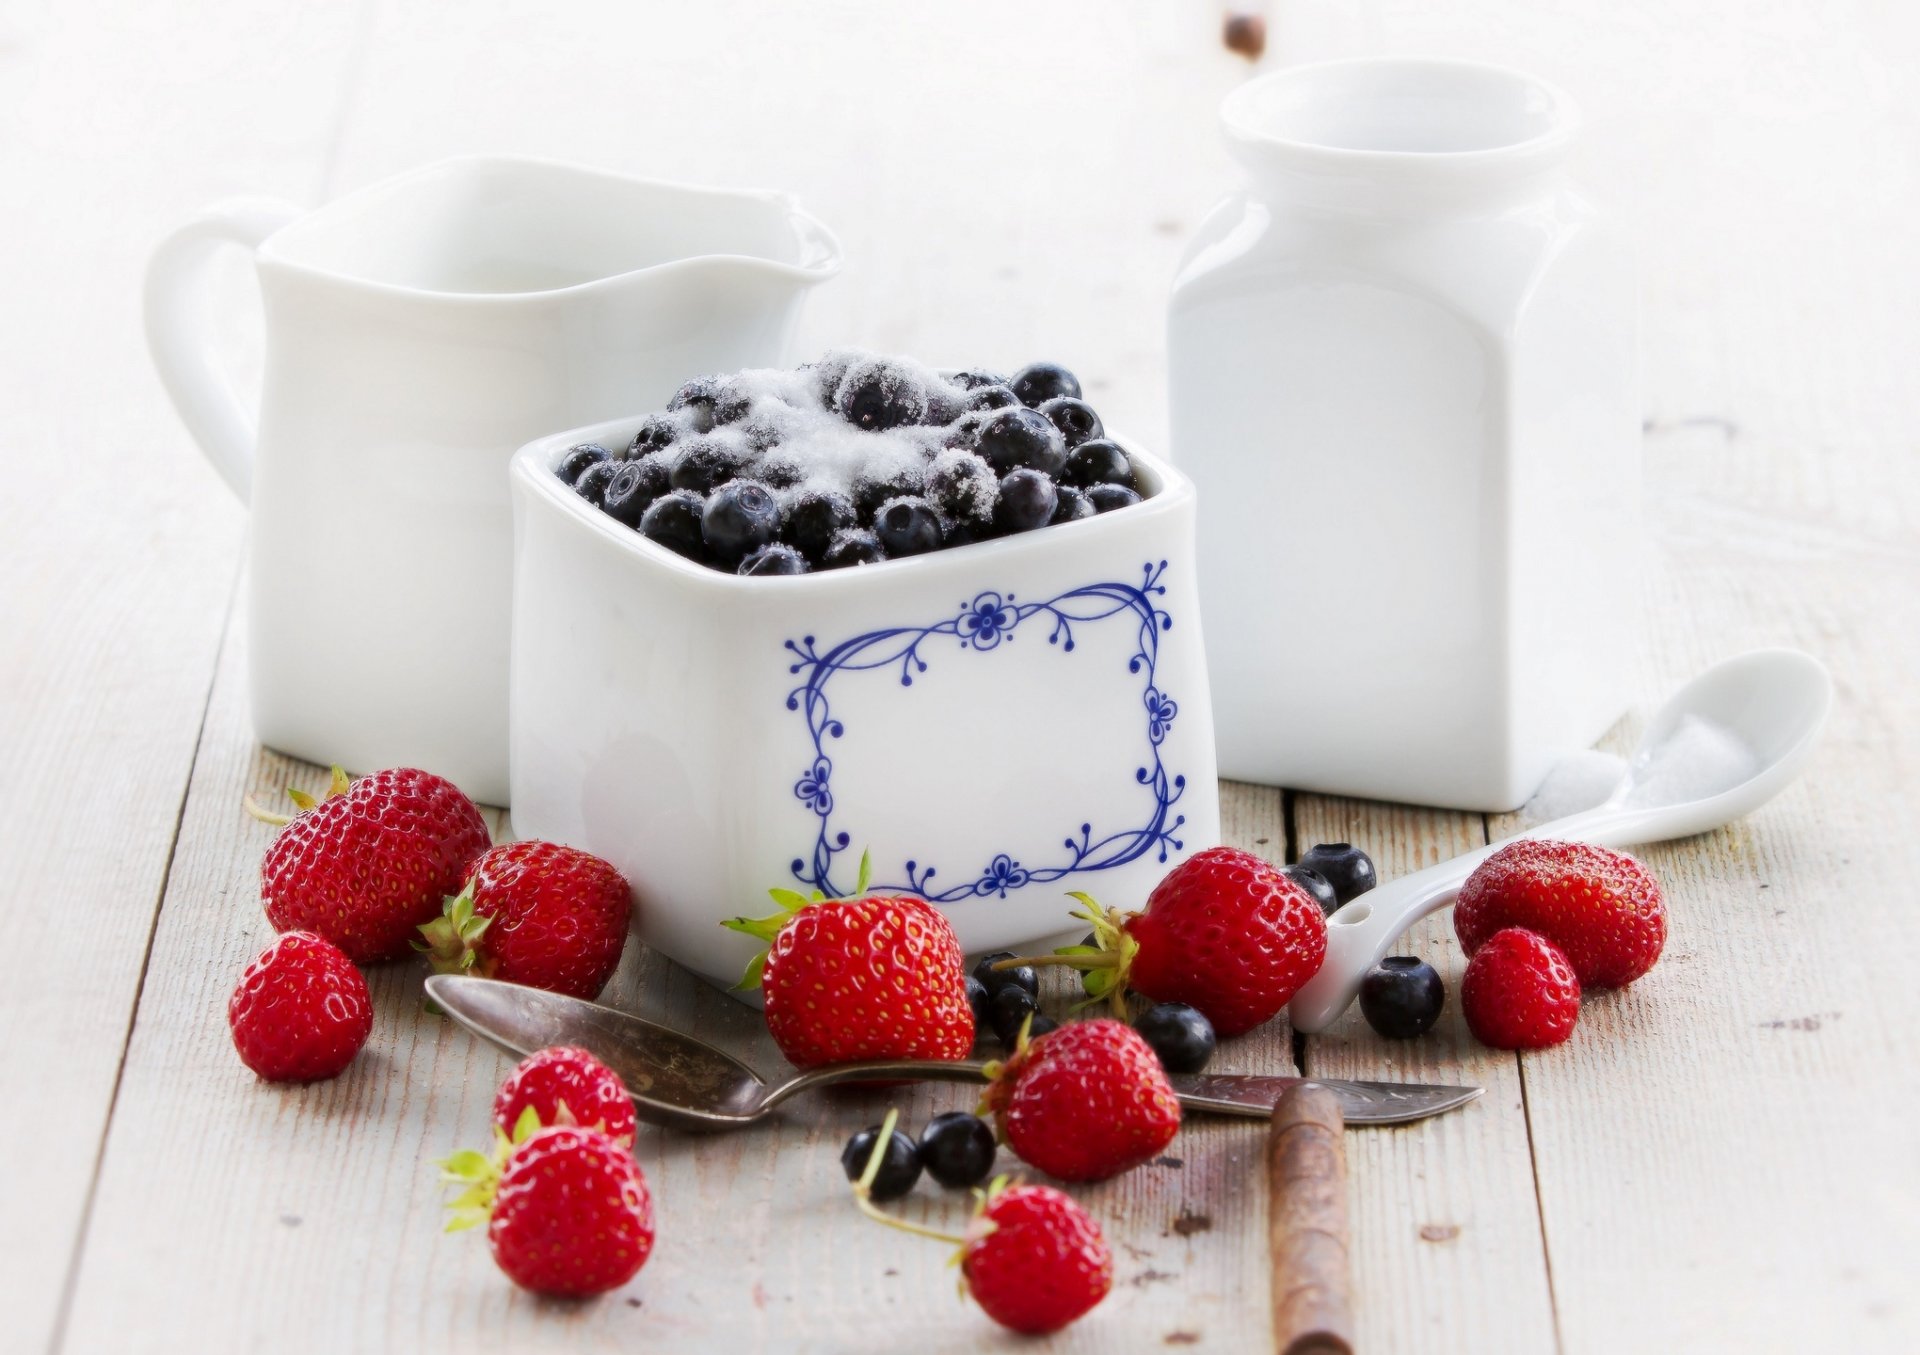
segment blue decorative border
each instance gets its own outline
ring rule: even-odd
[[[938,903],[1006,894],[1027,884],[1055,881],[1069,874],[1120,867],[1156,850],[1161,863],[1184,845],[1175,835],[1185,818],[1170,812],[1185,790],[1185,775],[1169,775],[1161,760],[1161,747],[1179,710],[1176,702],[1155,683],[1159,635],[1173,626],[1172,617],[1153,602],[1167,592],[1161,581],[1168,562],[1145,565],[1140,587],[1114,582],[1084,585],[1043,602],[1020,603],[1012,593],[982,592],[952,616],[930,625],[872,631],[820,652],[811,635],[784,645],[796,658],[789,672],[806,677],[787,697],[787,709],[804,712],[814,751],[813,761],[794,785],[794,794],[820,821],[811,861],[796,858],[790,867],[797,880],[835,898],[840,895],[831,878],[835,857],[850,848],[851,834],[833,829],[832,761],[826,746],[844,735],[844,724],[830,713],[826,685],[836,673],[898,667],[901,686],[912,686],[915,673],[928,671],[920,647],[933,637],[954,637],[960,649],[986,652],[1012,642],[1020,625],[1036,615],[1052,618],[1048,643],[1070,653],[1075,647],[1073,627],[1127,614],[1137,622],[1138,651],[1128,661],[1128,672],[1144,675],[1143,705],[1150,763],[1136,769],[1135,780],[1151,794],[1151,813],[1144,826],[1094,839],[1091,824],[1081,823],[1078,836],[1062,839],[1068,855],[1064,864],[1028,868],[1004,852],[996,855],[972,882],[935,890],[936,867],[905,861],[905,883],[874,884],[871,891],[911,892]]]

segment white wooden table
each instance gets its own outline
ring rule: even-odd
[[[1007,364],[1046,354],[1079,368],[1109,420],[1151,438],[1164,426],[1160,306],[1181,238],[1233,176],[1212,132],[1212,106],[1247,66],[1218,48],[1212,0],[630,5],[24,1],[0,12],[0,750],[0,1350],[965,1350],[1005,1340],[955,1297],[943,1257],[855,1219],[837,1151],[878,1102],[814,1099],[768,1130],[709,1140],[647,1132],[638,1148],[659,1198],[661,1245],[638,1281],[604,1302],[558,1306],[513,1291],[474,1236],[442,1236],[430,1159],[479,1138],[504,1060],[419,1011],[414,968],[377,971],[375,1036],[347,1076],[306,1090],[264,1088],[233,1057],[223,1007],[239,969],[270,935],[255,896],[264,832],[240,813],[241,795],[323,777],[261,750],[248,731],[236,590],[245,521],[164,405],[138,335],[138,275],[152,241],[203,200],[247,190],[313,201],[448,152],[519,149],[691,180],[790,187],[842,233],[851,264],[810,310],[808,339]],[[1412,50],[1509,61],[1566,83],[1593,115],[1585,173],[1645,237],[1649,617],[1628,741],[1663,691],[1714,658],[1761,643],[1799,644],[1828,660],[1842,694],[1825,748],[1802,784],[1742,825],[1647,853],[1670,892],[1674,929],[1661,966],[1628,992],[1590,1000],[1571,1043],[1521,1057],[1478,1048],[1451,1007],[1432,1038],[1388,1046],[1352,1017],[1308,1040],[1275,1023],[1223,1051],[1222,1067],[1485,1083],[1482,1102],[1430,1124],[1349,1135],[1361,1340],[1368,1351],[1920,1349],[1920,1095],[1915,923],[1920,862],[1920,277],[1911,258],[1920,198],[1920,20],[1882,4],[1295,0],[1275,11],[1275,58]],[[1081,1194],[1117,1246],[1116,1293],[1058,1349],[1264,1348],[1268,1297],[1257,1129],[1196,1120],[1166,1160]],[[1353,839],[1393,875],[1485,841],[1504,820],[1227,786],[1227,838],[1279,860],[1319,839]],[[753,1014],[636,950],[610,994],[772,1060]],[[1462,962],[1443,917],[1410,940],[1455,985]],[[1339,605],[1338,590],[1279,589],[1275,609]],[[235,351],[250,350],[250,293],[234,270]],[[908,1211],[951,1222],[961,1205],[923,1190]],[[910,1117],[957,1101],[952,1088],[902,1096]]]

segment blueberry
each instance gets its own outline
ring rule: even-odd
[[[648,417],[636,433],[628,449],[628,459],[638,459],[659,453],[673,444],[680,432],[679,422],[667,414],[656,414]]]
[[[1049,523],[1056,524],[1093,516],[1095,512],[1093,505],[1082,490],[1066,485],[1056,485],[1057,505]]]
[[[948,527],[945,539],[945,549],[951,549],[991,539],[994,534],[990,524],[977,524],[965,522],[951,522]]]
[[[792,576],[810,572],[810,566],[800,552],[788,545],[774,543],[760,547],[741,561],[736,572],[744,576]]]
[[[941,1185],[951,1188],[965,1188],[980,1185],[990,1174],[997,1152],[994,1132],[981,1118],[963,1111],[952,1111],[935,1116],[922,1131],[919,1141],[919,1156],[928,1175]]]
[[[1030,1041],[1038,1039],[1042,1036],[1058,1028],[1059,1023],[1043,1012],[1036,1012],[1027,1026]]]
[[[871,524],[880,507],[894,498],[917,497],[926,492],[926,469],[924,464],[901,463],[885,469],[872,468],[857,477],[854,484],[854,504],[862,522]]]
[[[990,1001],[989,1020],[996,1035],[1003,1046],[1010,1050],[1015,1047],[1020,1030],[1030,1014],[1038,1021],[1038,1002],[1035,996],[1022,987],[1008,985],[995,992]]]
[[[797,458],[784,452],[770,456],[764,456],[750,466],[746,473],[749,477],[775,489],[785,489],[798,485],[804,477],[804,468]]]
[[[964,410],[971,412],[981,412],[1018,406],[1020,401],[1010,388],[1003,385],[991,385],[977,388],[969,393],[964,403]]]
[[[912,1189],[921,1174],[922,1162],[918,1148],[906,1134],[896,1129],[886,1144],[878,1170],[869,1187],[871,1200],[877,1201],[890,1200],[904,1195]],[[856,1182],[863,1176],[883,1126],[875,1125],[856,1133],[846,1144],[840,1157],[848,1180]]]
[[[714,425],[714,406],[720,392],[720,379],[710,376],[696,377],[682,386],[669,401],[667,409],[673,412],[684,410],[689,411],[689,418],[695,431],[701,433],[709,432]]]
[[[973,975],[969,974],[964,977],[964,986],[968,1002],[972,1010],[977,1031],[986,1029],[989,1025],[991,995],[983,984]]]
[[[943,534],[939,515],[925,498],[904,497],[892,500],[883,505],[875,519],[874,531],[890,558],[899,558],[937,550],[941,547]]]
[[[822,555],[821,568],[832,569],[877,563],[886,560],[886,552],[872,532],[857,528],[841,531]]]
[[[854,504],[846,496],[832,491],[807,491],[796,497],[788,508],[784,529],[785,539],[794,546],[814,565],[820,564],[837,535],[855,525],[857,518]]]
[[[1299,864],[1320,873],[1329,881],[1340,904],[1344,905],[1356,897],[1374,888],[1377,883],[1375,868],[1369,856],[1346,842],[1314,845],[1301,858]]]
[[[995,525],[1008,532],[1026,531],[1046,525],[1050,520],[1057,506],[1057,494],[1054,484],[1046,474],[1033,469],[1016,469],[1001,479],[995,513]]]
[[[683,444],[672,465],[671,482],[673,488],[690,490],[704,495],[737,476],[745,467],[749,458],[744,450],[730,443],[711,438],[698,438]]]
[[[779,507],[770,490],[754,481],[732,481],[717,488],[707,500],[702,519],[702,536],[709,554],[716,561],[731,569],[747,555],[772,542],[777,535],[780,523]]]
[[[1018,988],[1037,998],[1038,988],[1037,974],[1033,966],[1023,965],[1005,970],[995,969],[995,965],[1002,961],[1015,958],[1014,951],[1001,951],[980,957],[971,973],[987,990],[990,998],[1007,988]]]
[[[927,398],[927,408],[922,420],[926,425],[943,426],[952,423],[968,408],[967,394],[944,381],[936,381],[925,386]]]
[[[1048,400],[1038,407],[1038,412],[1049,419],[1060,432],[1067,448],[1071,451],[1084,443],[1104,437],[1104,427],[1098,415],[1090,405],[1074,397],[1062,396]]]
[[[765,453],[780,445],[784,435],[782,429],[772,420],[760,416],[739,425],[738,434],[749,448],[756,453]]]
[[[929,468],[926,477],[926,493],[938,509],[956,523],[982,524],[991,521],[993,507],[998,495],[998,479],[993,470],[982,458],[969,452],[951,449],[940,454]]]
[[[1007,377],[985,369],[967,369],[956,373],[948,378],[950,383],[964,390],[971,391],[991,387],[1006,387]]]
[[[746,418],[752,407],[752,395],[740,382],[727,382],[719,388],[713,401],[712,410],[714,425],[721,426],[736,423]]]
[[[1359,1002],[1367,1023],[1381,1036],[1392,1039],[1409,1039],[1425,1033],[1435,1024],[1444,1005],[1445,991],[1441,978],[1430,964],[1414,957],[1400,956],[1385,958],[1366,975],[1359,989]]]
[[[1099,484],[1113,484],[1131,489],[1134,483],[1132,465],[1124,450],[1110,440],[1098,438],[1081,443],[1069,452],[1061,478],[1069,484],[1084,488]]]
[[[638,528],[642,535],[662,546],[684,556],[697,559],[702,553],[701,519],[704,501],[701,495],[690,490],[674,490],[653,501],[642,517]]]
[[[850,367],[841,383],[837,396],[837,409],[848,422],[868,431],[878,431],[922,422],[928,412],[928,398],[924,384],[915,373],[895,363],[875,358]]]
[[[637,527],[646,509],[669,488],[669,471],[664,461],[656,457],[620,463],[604,489],[601,506],[607,514],[629,527]]]
[[[813,377],[815,391],[821,403],[830,408],[834,406],[836,394],[849,367],[864,355],[857,352],[835,349],[815,362],[803,365],[800,370],[808,373]]]
[[[1082,391],[1080,384],[1072,372],[1056,364],[1037,361],[1016,373],[1008,384],[1024,405],[1036,408],[1048,400],[1058,397],[1080,398]]]
[[[1085,492],[1099,514],[1136,504],[1141,501],[1141,496],[1130,488],[1115,484],[1097,484],[1087,488]]]
[[[1326,914],[1331,914],[1339,905],[1338,897],[1330,881],[1318,870],[1302,864],[1296,864],[1285,868],[1284,873],[1305,889]]]
[[[608,461],[611,455],[606,447],[593,443],[575,445],[567,452],[555,467],[555,474],[564,482],[570,485],[576,484],[582,473],[592,465]]]
[[[1037,411],[1020,406],[997,411],[980,424],[976,439],[976,450],[1001,475],[1024,467],[1050,475],[1056,474],[1064,465],[1066,456],[1065,444],[1059,432],[1048,419]]]
[[[1204,1069],[1216,1049],[1216,1036],[1212,1025],[1206,1016],[1190,1005],[1174,1002],[1155,1004],[1134,1021],[1135,1029],[1154,1050],[1168,1073],[1195,1073]]]
[[[575,492],[598,508],[602,505],[605,491],[618,468],[619,463],[604,460],[594,462],[585,467],[574,483]]]

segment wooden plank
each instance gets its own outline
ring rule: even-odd
[[[8,299],[0,337],[0,439],[8,449],[8,484],[0,508],[0,734],[9,769],[0,786],[0,911],[8,920],[8,943],[0,952],[0,992],[12,1036],[0,1051],[0,1074],[12,1101],[0,1128],[0,1216],[17,1224],[0,1231],[0,1307],[20,1348],[42,1348],[51,1337],[82,1224],[233,585],[242,515],[200,462],[150,374],[138,317],[146,251],[174,224],[209,199],[245,190],[313,195],[343,80],[353,16],[330,7],[282,15],[239,4],[208,5],[180,24],[142,4],[16,5],[0,23],[0,172],[10,207],[0,218],[0,294]],[[223,99],[205,102],[194,92],[217,78]]]
[[[1436,967],[1447,987],[1448,1001],[1434,1030],[1414,1041],[1387,1041],[1373,1033],[1355,1006],[1327,1031],[1306,1040],[1306,1071],[1317,1076],[1419,1081],[1485,1086],[1485,1096],[1459,1111],[1411,1126],[1351,1133],[1348,1138],[1354,1294],[1360,1348],[1371,1350],[1551,1350],[1555,1334],[1519,1068],[1515,1056],[1485,1049],[1467,1033],[1456,996],[1465,961],[1445,913],[1419,923],[1392,952],[1420,956]],[[1486,841],[1483,817],[1300,794],[1293,805],[1294,840],[1299,853],[1318,842],[1350,841],[1369,853],[1385,881],[1477,847]]]

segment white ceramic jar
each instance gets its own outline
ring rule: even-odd
[[[1213,732],[1192,557],[1194,489],[1182,475],[1129,445],[1146,501],[1093,518],[909,559],[790,577],[743,578],[682,559],[595,509],[552,473],[553,461],[579,440],[626,443],[642,421],[639,417],[536,441],[512,465],[515,541],[511,685],[514,831],[576,845],[613,861],[634,886],[637,936],[712,981],[733,984],[755,948],[721,921],[769,911],[768,887],[850,893],[862,852],[871,852],[874,889],[921,894],[943,909],[968,953],[1077,937],[1068,890],[1136,909],[1175,862],[1220,840]]]
[[[1171,454],[1200,487],[1199,550],[1223,775],[1311,790],[1490,811],[1521,804],[1560,754],[1590,745],[1621,713],[1633,645],[1639,439],[1635,281],[1627,249],[1568,182],[1562,162],[1577,121],[1568,98],[1544,82],[1500,68],[1429,60],[1364,60],[1291,68],[1246,83],[1224,101],[1221,120],[1249,183],[1215,209],[1188,248],[1170,303]]]

